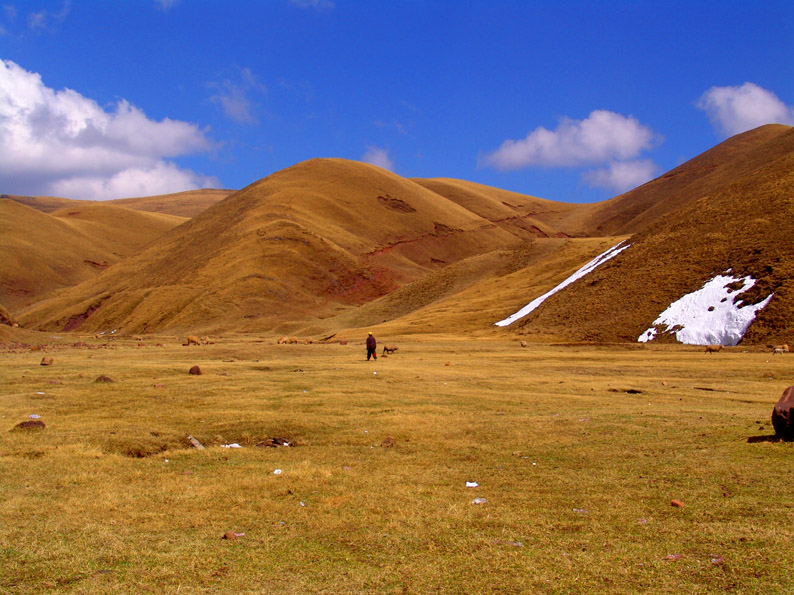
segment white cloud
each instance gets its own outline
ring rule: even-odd
[[[163,185],[178,181],[186,184],[180,191],[203,186],[201,177],[162,159],[211,150],[212,144],[205,132],[193,124],[166,118],[158,122],[147,118],[143,111],[121,99],[111,111],[106,111],[95,102],[70,89],[56,91],[45,86],[37,73],[28,72],[13,62],[0,60],[0,191],[12,194],[58,194],[72,198],[117,198],[115,191],[130,187],[137,187],[139,195],[157,194]],[[164,181],[158,181],[152,173],[164,175]]]
[[[656,139],[654,132],[631,116],[626,116],[605,110],[594,110],[585,120],[562,119],[555,130],[538,127],[521,140],[505,140],[499,149],[481,158],[480,164],[502,170],[511,170],[534,166],[558,167],[565,166],[571,167],[603,163],[615,160],[631,159],[653,146]]]
[[[148,196],[173,193],[195,188],[219,187],[220,183],[216,178],[200,176],[189,170],[180,169],[173,163],[160,160],[152,166],[139,168],[133,167],[125,169],[109,177],[85,176],[64,177],[51,182],[52,193],[58,196],[78,196],[82,199],[91,200],[100,200],[112,197],[122,198],[127,197]]]
[[[258,120],[255,114],[255,106],[250,97],[250,93],[265,95],[268,89],[256,77],[249,68],[241,68],[238,82],[227,79],[220,82],[212,82],[207,85],[216,91],[210,98],[210,101],[220,105],[225,115],[235,121],[244,124],[256,124]]]
[[[155,0],[156,4],[158,4],[160,8],[163,12],[166,12],[176,5],[181,1],[179,0]]]
[[[388,150],[375,147],[368,147],[362,158],[362,161],[382,168],[390,171],[394,171],[394,163],[388,154]]]
[[[582,177],[591,187],[598,187],[621,193],[634,188],[654,178],[660,170],[652,160],[635,160],[622,162],[612,162],[605,168],[585,172]]]
[[[322,11],[327,10],[332,10],[335,6],[334,0],[290,0],[290,4],[299,8],[306,9],[313,9]]]
[[[29,29],[40,32],[51,30],[62,23],[69,14],[71,6],[70,0],[65,0],[60,11],[55,12],[44,10],[29,13],[27,21]]]
[[[724,135],[731,136],[770,123],[778,123],[794,125],[794,107],[786,105],[772,92],[747,81],[740,86],[712,87],[703,94],[697,104],[698,108],[704,110],[715,128]]]

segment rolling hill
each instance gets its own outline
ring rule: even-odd
[[[36,302],[54,290],[72,286],[95,275],[128,256],[186,219],[176,216],[141,212],[103,204],[83,203],[48,214],[7,199],[0,199],[0,251],[4,256],[0,261],[0,303],[12,311]]]
[[[602,203],[583,205],[560,203],[453,179],[406,179],[371,165],[337,159],[315,159],[284,169],[224,198],[153,240],[149,245],[74,287],[23,308],[9,307],[17,320],[29,329],[94,331],[112,328],[131,333],[160,331],[253,332],[303,332],[316,334],[375,325],[391,332],[515,333],[544,340],[634,341],[669,304],[726,270],[758,279],[758,284],[743,297],[753,304],[774,291],[774,297],[745,336],[748,342],[784,340],[791,329],[793,261],[786,244],[791,231],[794,188],[794,131],[788,126],[770,125],[735,136],[643,186]],[[532,314],[503,330],[492,325],[553,287],[580,266],[624,238],[631,247],[546,301]],[[135,201],[157,209],[162,197]],[[69,216],[66,210],[53,213],[59,221]]]

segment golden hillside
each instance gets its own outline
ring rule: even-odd
[[[135,332],[147,329],[204,327],[210,329],[261,330],[322,319],[360,305],[451,264],[498,249],[508,248],[555,231],[535,215],[540,204],[544,214],[569,211],[573,206],[508,193],[512,202],[490,219],[421,185],[371,165],[336,159],[316,159],[285,169],[247,187],[160,238],[149,248],[74,289],[18,314],[23,322],[58,330],[90,309],[91,315],[84,323],[86,330],[115,326]]]
[[[37,301],[54,290],[74,285],[97,274],[111,265],[123,259],[185,220],[175,216],[141,212],[95,203],[84,203],[48,214],[8,199],[0,199],[0,265],[0,303],[13,311]]]
[[[794,233],[794,130],[790,127],[766,127],[740,136],[739,140],[751,139],[759,133],[778,132],[745,152],[741,166],[736,163],[733,177],[723,170],[720,184],[710,187],[695,179],[688,184],[694,189],[685,205],[646,225],[645,229],[630,238],[631,247],[590,274],[547,300],[533,313],[512,325],[525,334],[555,334],[576,340],[599,341],[634,341],[670,303],[699,288],[715,275],[731,269],[735,276],[751,275],[759,283],[743,296],[746,303],[756,303],[774,291],[775,296],[750,327],[744,339],[746,343],[791,342],[794,323],[794,257],[790,239]],[[532,292],[527,302],[538,294]]]
[[[210,189],[199,189],[170,194],[145,197],[116,199],[105,201],[89,201],[69,199],[56,197],[34,196],[0,195],[0,198],[5,198],[47,213],[80,205],[101,204],[124,207],[128,209],[174,215],[181,217],[192,217],[227,197],[235,191],[230,190]]]

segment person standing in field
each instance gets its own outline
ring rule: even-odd
[[[376,354],[377,345],[376,340],[370,331],[366,340],[367,356],[367,360],[369,361],[371,357],[377,360],[377,352]]]

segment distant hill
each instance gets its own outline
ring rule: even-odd
[[[743,339],[748,343],[791,342],[794,331],[794,250],[790,247],[794,231],[794,128],[770,125],[738,136],[633,192],[643,202],[650,194],[661,198],[663,186],[671,187],[671,192],[658,200],[666,203],[664,217],[650,218],[656,203],[642,211],[626,209],[599,224],[613,229],[642,228],[628,240],[631,247],[593,272],[545,301],[536,311],[510,327],[524,334],[551,334],[577,340],[598,341],[634,341],[675,300],[698,289],[711,278],[730,269],[738,277],[750,275],[759,282],[742,297],[745,304],[755,303],[774,292],[774,298],[759,314]],[[613,200],[617,206],[628,203],[631,193]],[[593,207],[597,213],[611,212],[606,204]],[[682,205],[671,210],[669,206],[674,201]]]
[[[75,286],[21,308],[0,297],[23,327],[47,330],[79,329],[87,332],[117,327],[121,332],[188,331],[328,334],[364,326],[397,333],[438,332],[474,333],[498,336],[506,332],[545,340],[634,341],[669,304],[726,270],[760,280],[743,299],[754,304],[773,291],[775,295],[745,336],[746,342],[791,342],[794,268],[789,242],[794,222],[794,128],[771,124],[736,136],[638,188],[597,205],[565,204],[454,179],[406,179],[371,165],[338,159],[315,159],[284,169],[227,196],[202,197],[216,203],[152,239],[150,243]],[[554,287],[581,266],[622,239],[631,247],[583,278],[547,299],[537,310],[504,330],[492,325]],[[89,222],[62,209],[52,218],[89,238]],[[140,207],[158,209],[163,197],[132,199]],[[109,219],[90,224],[103,229],[113,225]],[[185,194],[185,210],[197,199]],[[102,249],[116,252],[104,237]],[[78,247],[94,246],[83,239]]]
[[[103,204],[83,203],[48,214],[8,199],[0,199],[0,276],[0,303],[13,311],[37,301],[54,290],[72,286],[97,274],[111,265],[120,261],[187,219],[170,215],[141,212]]]
[[[92,310],[84,328],[121,327],[136,332],[146,329],[207,327],[237,330],[263,330],[330,317],[341,310],[352,309],[455,262],[498,249],[516,246],[528,240],[557,232],[546,223],[574,206],[495,190],[491,201],[509,195],[510,203],[489,212],[451,200],[420,184],[367,164],[336,159],[316,159],[282,170],[241,190],[154,242],[149,248],[46,304],[39,304],[18,315],[25,324],[37,322],[47,328],[64,328],[70,319]],[[483,186],[479,191],[488,196],[489,190]]]
[[[32,196],[0,195],[0,198],[5,198],[46,213],[51,213],[61,209],[70,208],[80,205],[100,204],[125,207],[134,210],[160,213],[174,215],[182,217],[192,217],[227,197],[235,191],[230,190],[210,189],[199,189],[170,194],[146,197],[117,199],[104,201],[86,201],[54,197]]]

